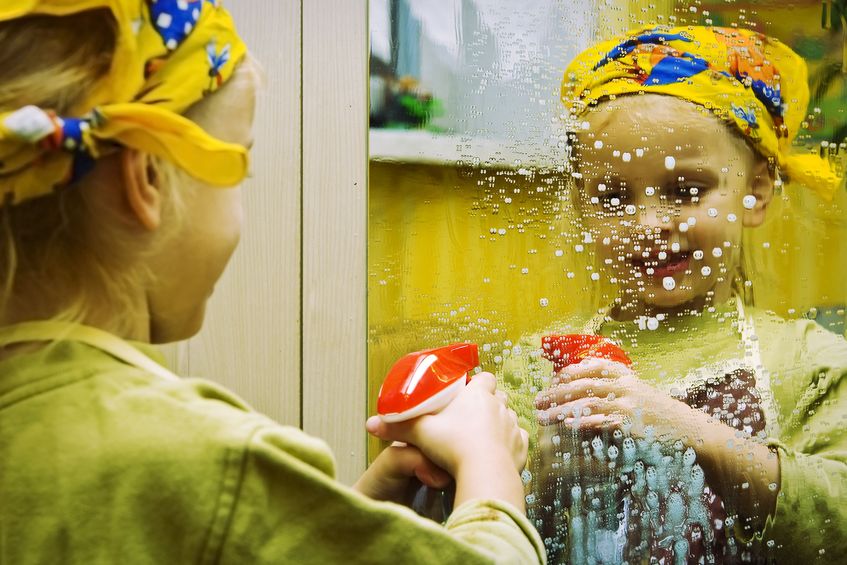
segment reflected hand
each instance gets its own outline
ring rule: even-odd
[[[687,445],[694,447],[700,437],[691,437],[698,424],[704,424],[710,419],[707,415],[670,396],[638,378],[632,370],[623,364],[603,359],[592,358],[565,368],[555,377],[553,386],[539,393],[536,399],[539,423],[545,426],[561,424],[584,431],[603,431],[627,426],[630,434],[637,437],[644,437],[646,426],[652,426],[656,439],[662,441],[674,441],[681,438]]]

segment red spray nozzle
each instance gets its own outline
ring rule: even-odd
[[[403,357],[392,366],[380,390],[377,406],[377,410],[382,419],[387,422],[397,422],[436,412],[446,406],[466,383],[469,378],[468,373],[479,364],[477,344],[461,343],[433,349],[411,353]]]
[[[625,352],[615,344],[602,336],[583,334],[555,334],[542,337],[543,356],[554,364],[554,369],[557,373],[569,365],[578,363],[587,358],[598,358],[611,360],[630,366],[632,363]]]

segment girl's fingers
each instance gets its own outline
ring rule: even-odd
[[[592,414],[588,416],[582,416],[578,418],[570,417],[566,417],[561,420],[557,418],[551,423],[557,425],[561,428],[573,430],[578,432],[599,431],[610,431],[620,427],[624,421],[624,417],[619,414]]]
[[[569,382],[577,379],[586,378],[615,378],[632,375],[633,371],[624,364],[606,359],[592,358],[587,358],[576,364],[566,366],[554,378],[554,382]]]
[[[415,444],[415,424],[419,421],[429,416],[422,416],[413,420],[404,422],[388,423],[384,422],[379,416],[372,416],[366,422],[366,430],[372,435],[382,440],[396,442],[401,442],[407,444]]]
[[[467,386],[470,387],[477,387],[491,394],[494,394],[496,390],[496,379],[494,375],[488,372],[480,372],[471,379]]]
[[[574,381],[558,384],[541,392],[536,396],[535,405],[537,409],[546,409],[555,404],[562,404],[585,397],[607,397],[610,393],[621,394],[624,390],[625,383],[615,379],[603,378],[581,378]]]
[[[518,419],[517,415],[515,411],[511,409],[508,410],[510,421],[514,424],[512,425],[518,426]]]
[[[617,415],[620,411],[618,405],[613,401],[600,398],[581,398],[546,409],[537,411],[537,419],[541,425],[551,425],[563,422],[569,420],[579,420],[595,415],[605,416],[608,415]]]
[[[507,404],[508,402],[508,395],[505,391],[501,390],[496,390],[495,395],[503,404]]]

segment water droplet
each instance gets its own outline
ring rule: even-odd
[[[666,290],[670,291],[674,289],[676,285],[676,283],[673,277],[667,276],[668,277],[664,277],[662,282],[663,286]]]
[[[664,165],[667,170],[674,170],[676,162],[674,157],[672,156],[666,156],[664,160]]]

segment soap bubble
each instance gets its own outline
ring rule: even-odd
[[[674,157],[672,156],[666,156],[664,160],[664,165],[666,169],[670,171],[675,169],[676,162]]]
[[[757,200],[754,195],[747,195],[743,198],[742,202],[745,209],[751,210],[756,206]]]
[[[666,290],[670,291],[674,289],[676,285],[676,283],[673,277],[668,276],[663,278],[662,282],[663,286]]]
[[[693,256],[695,260],[702,260],[704,257],[704,252],[701,250],[696,250],[693,252]]]

